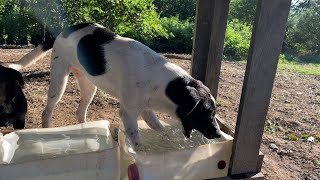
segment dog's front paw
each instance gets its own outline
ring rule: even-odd
[[[128,128],[126,129],[126,133],[130,140],[133,146],[138,146],[140,143],[140,137],[138,129]]]
[[[135,138],[133,139],[130,137],[131,142],[133,146],[135,149],[140,146],[141,142],[140,144],[140,139]]]

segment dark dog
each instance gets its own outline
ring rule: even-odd
[[[21,88],[24,84],[24,82],[21,73],[13,69],[4,67],[0,65],[0,126],[7,126],[12,124],[14,129],[23,129],[25,124],[25,117],[27,110],[27,102],[23,92]]]

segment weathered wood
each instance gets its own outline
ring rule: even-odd
[[[227,177],[217,178],[211,179],[214,180],[264,180],[264,175],[261,173],[256,173],[252,174],[244,174],[240,176],[235,177],[229,176]]]
[[[234,136],[234,128],[231,128],[231,127],[225,120],[221,118],[217,115],[215,116],[219,125],[221,130],[226,133],[232,136]]]
[[[263,163],[264,155],[260,150],[259,152],[258,161],[257,162],[256,171],[254,172],[260,172],[262,168]]]
[[[237,174],[252,173],[256,171],[259,164],[259,150],[261,142],[265,120],[267,113],[277,66],[278,60],[281,50],[288,16],[291,2],[291,0],[258,0],[257,9],[249,53],[239,109],[233,147],[232,160],[230,172],[232,176]]]
[[[14,131],[15,130],[7,129],[2,129],[4,130],[0,130],[0,133],[4,134],[2,135],[8,134]]]
[[[216,118],[221,130],[226,133],[232,136],[233,138],[234,136],[234,128],[230,128],[232,127],[223,119],[217,115],[216,114]],[[257,166],[256,166],[257,168],[255,172],[260,172],[262,168],[264,155],[261,151],[259,151],[258,162],[257,161]]]
[[[208,54],[210,42],[211,31],[212,25],[212,21],[214,5],[214,1],[210,0],[197,0],[196,13],[195,24],[195,28],[193,40],[192,59],[191,75],[195,78],[203,82],[205,82],[206,71]]]
[[[206,70],[206,74],[205,83],[209,88],[214,98],[217,98],[219,80],[221,67],[221,63],[223,55],[224,44],[227,21],[229,9],[230,0],[215,0],[214,3],[214,11],[213,9],[214,14],[213,14],[210,43]]]

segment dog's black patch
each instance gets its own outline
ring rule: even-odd
[[[190,91],[187,88],[187,86],[190,80],[184,77],[181,77],[177,78],[168,83],[166,90],[166,94],[178,107],[176,112],[179,118],[181,118],[185,116],[194,106],[197,102],[197,100],[193,97],[190,95]],[[183,107],[185,108],[180,108]]]
[[[91,25],[93,25],[93,23],[80,23],[82,24],[77,24],[69,27],[63,30],[62,35],[64,38],[68,38],[71,33],[72,35],[72,33],[81,29],[87,27]]]
[[[189,77],[179,77],[169,82],[166,88],[166,94],[170,100],[172,100],[177,106],[176,113],[182,124],[185,132],[184,132],[187,137],[190,137],[191,130],[195,129],[199,131],[206,137],[211,139],[220,137],[215,126],[216,121],[214,117],[215,113],[215,106],[214,102],[211,98],[210,92],[208,88],[204,86],[201,82]]]
[[[0,126],[7,126],[11,124],[12,124],[14,129],[23,129],[25,126],[25,118],[27,110],[27,101],[25,97],[21,88],[17,87],[14,89],[13,90],[15,98],[14,102],[7,102],[12,104],[14,107],[13,111],[12,112],[8,114],[4,113],[2,113],[2,111],[4,107],[0,107]]]
[[[106,71],[106,65],[107,63],[104,56],[104,52],[102,46],[104,44],[108,43],[114,39],[116,35],[115,33],[106,28],[103,28],[99,27],[92,33],[94,34],[87,35],[80,39],[80,40],[77,47],[77,55],[81,65],[82,65],[89,74],[93,76],[97,76],[105,73]]]
[[[24,84],[23,78],[21,73],[13,69],[4,67],[0,65],[0,94],[1,98],[0,107],[0,126],[12,124],[15,129],[20,129],[24,128],[25,120],[25,115],[27,111],[27,102],[25,97],[21,88]]]

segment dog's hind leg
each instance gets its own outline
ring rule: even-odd
[[[42,114],[42,127],[46,128],[50,126],[50,122],[52,117],[53,110],[56,105],[60,100],[65,90],[70,71],[69,66],[66,62],[59,58],[55,59],[52,59],[51,64],[50,84],[49,87],[47,99],[47,104]]]
[[[83,73],[77,70],[73,70],[73,69],[71,70],[78,80],[80,91],[81,96],[78,108],[76,112],[77,118],[80,124],[86,122],[86,116],[88,107],[90,104],[96,92],[97,88]]]
[[[155,130],[159,131],[163,130],[164,127],[163,126],[160,122],[156,115],[153,111],[149,110],[146,110],[142,112],[141,115],[144,120],[148,125],[151,128]]]

